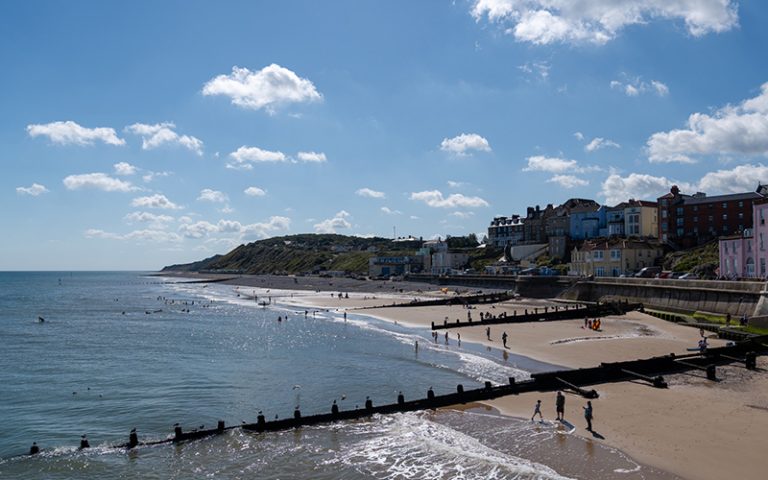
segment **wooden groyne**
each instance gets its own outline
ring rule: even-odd
[[[358,307],[353,310],[376,309],[390,307],[414,307],[452,305],[472,305],[498,303],[516,298],[515,294],[508,292],[501,292],[499,293],[492,293],[472,295],[454,296],[443,298],[438,298],[427,300],[414,300],[407,302],[403,302],[399,303],[395,302],[378,306]]]
[[[623,315],[632,310],[643,310],[643,305],[638,303],[616,302],[611,302],[582,305],[578,304],[526,309],[519,316],[515,310],[512,315],[505,314],[492,316],[489,314],[484,316],[479,320],[472,320],[470,316],[465,322],[458,319],[454,321],[444,320],[442,324],[431,322],[431,330],[466,327],[481,325],[491,325],[560,320],[603,317],[609,315]]]
[[[768,353],[766,346],[768,335],[728,346],[708,349],[702,352],[679,355],[674,354],[630,361],[605,363],[595,367],[545,372],[532,374],[530,380],[516,381],[511,376],[507,384],[494,386],[488,381],[482,388],[465,390],[461,384],[457,386],[455,392],[438,395],[430,388],[427,392],[426,398],[406,401],[401,392],[395,403],[375,406],[371,399],[366,398],[364,407],[351,410],[340,410],[334,401],[329,412],[306,416],[297,408],[292,418],[269,420],[260,411],[256,423],[244,423],[240,425],[226,426],[224,421],[219,421],[216,428],[208,429],[200,428],[185,432],[179,424],[174,425],[174,434],[166,438],[152,441],[140,441],[135,429],[130,432],[128,442],[111,447],[126,450],[138,447],[185,442],[222,434],[229,430],[238,428],[257,433],[292,429],[305,426],[366,418],[378,414],[389,414],[433,409],[494,399],[499,397],[535,391],[548,392],[559,390],[571,390],[587,398],[598,398],[597,390],[584,388],[595,385],[630,380],[642,380],[657,388],[666,388],[667,384],[661,375],[696,370],[702,371],[710,381],[717,381],[717,366],[734,363],[743,363],[746,369],[756,370],[756,356]],[[88,439],[83,435],[80,444],[81,449],[89,448]],[[35,442],[29,452],[33,456],[41,451]]]

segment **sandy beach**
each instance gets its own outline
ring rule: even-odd
[[[690,479],[763,479],[768,460],[759,448],[768,424],[768,363],[765,358],[758,358],[758,371],[749,371],[739,364],[718,368],[719,382],[710,382],[700,371],[668,376],[669,389],[656,389],[642,382],[625,382],[595,386],[601,397],[594,401],[594,435],[587,431],[581,410],[587,400],[566,391],[566,419],[576,427],[575,432],[592,442],[599,442],[621,450],[642,463]],[[459,333],[462,341],[482,344],[504,356],[505,351],[545,362],[570,368],[594,366],[604,362],[628,360],[672,353],[686,353],[687,348],[695,346],[700,337],[698,329],[673,324],[636,311],[625,315],[602,318],[602,332],[596,332],[583,328],[584,320],[573,320],[492,326],[489,341],[483,325],[448,330],[450,342],[455,342]],[[446,295],[435,288],[401,292],[399,286],[390,289],[376,288],[374,292],[349,291],[349,298],[339,298],[327,291],[316,292],[300,291],[279,293],[281,300],[296,306],[343,310],[415,327],[429,327],[432,322],[441,323],[445,318],[466,320],[468,312],[477,320],[481,311],[496,314],[553,305],[554,301],[523,299],[469,309],[459,306],[402,307],[372,308],[421,297]],[[506,415],[529,419],[537,399],[542,399],[545,418],[555,419],[554,393],[531,393],[497,399],[487,403]],[[503,331],[508,335],[506,351],[500,344]],[[723,341],[710,337],[710,346],[723,345]]]

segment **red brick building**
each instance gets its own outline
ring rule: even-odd
[[[750,192],[709,197],[704,193],[698,192],[693,195],[682,194],[677,186],[673,186],[668,194],[658,198],[659,240],[680,248],[689,248],[705,243],[710,240],[722,236],[735,235],[752,226],[752,209],[754,201],[765,197],[768,192],[768,186],[758,185],[756,192]]]

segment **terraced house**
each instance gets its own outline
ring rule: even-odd
[[[571,262],[570,273],[574,275],[587,276],[610,276],[617,277],[621,275],[630,275],[646,266],[654,266],[663,254],[662,246],[653,241],[619,238],[606,238],[608,239],[587,240],[579,247],[575,247],[571,253]]]

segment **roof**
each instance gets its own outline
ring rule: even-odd
[[[590,213],[595,212],[599,210],[600,206],[596,204],[583,204],[585,205],[580,205],[573,208],[570,211],[571,214],[578,213]]]
[[[741,193],[708,197],[689,197],[685,198],[683,203],[686,205],[690,205],[712,203],[745,200],[756,200],[764,198],[763,196],[755,192],[744,192],[746,193]]]
[[[645,240],[641,240],[620,238],[607,238],[609,239],[590,240],[584,241],[579,250],[584,251],[605,250],[618,248],[621,249],[654,249],[662,247],[658,243]]]

